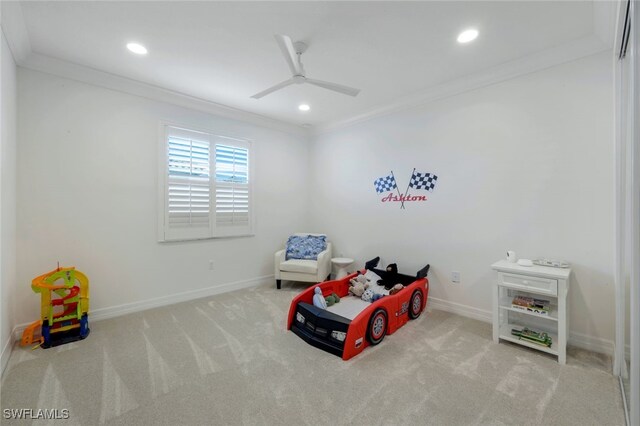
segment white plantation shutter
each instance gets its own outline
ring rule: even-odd
[[[165,240],[199,239],[211,237],[211,178],[210,174],[211,166],[211,136],[206,134],[167,126],[166,137],[166,181]]]
[[[166,125],[162,145],[163,162],[162,175],[163,207],[161,241],[188,240],[251,234],[251,198],[249,176],[249,142],[212,135],[207,133],[188,130]]]
[[[246,141],[232,140],[223,140],[215,143],[215,234],[219,236],[244,235],[251,233],[251,214],[249,170],[249,145]]]

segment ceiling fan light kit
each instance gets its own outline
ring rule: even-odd
[[[350,87],[325,81],[307,78],[301,60],[301,55],[306,51],[308,46],[302,42],[292,42],[291,38],[285,35],[277,34],[275,38],[292,73],[292,77],[250,97],[255,99],[259,99],[271,93],[293,84],[301,84],[308,83],[326,89],[351,96],[356,97],[361,90]]]

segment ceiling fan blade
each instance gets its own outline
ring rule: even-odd
[[[306,78],[305,82],[327,89],[355,97],[359,94],[360,90],[346,86],[319,80],[312,79]]]
[[[285,35],[277,34],[276,33],[275,37],[282,52],[290,68],[293,75],[302,75],[303,73],[302,67],[300,63],[299,58],[293,45],[291,38]]]
[[[289,79],[271,87],[267,89],[252,96],[250,97],[255,99],[259,99],[273,92],[283,88],[292,84],[294,84],[295,81],[293,79]]]

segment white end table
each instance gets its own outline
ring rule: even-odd
[[[344,277],[348,275],[347,269],[350,265],[354,263],[354,259],[350,258],[343,257],[331,258],[332,264],[336,266],[338,269],[336,274],[335,279],[339,279]]]
[[[556,355],[560,364],[566,364],[566,346],[568,334],[567,297],[569,289],[571,272],[569,268],[555,268],[535,265],[531,267],[526,267],[503,260],[493,263],[492,268],[499,273],[493,287],[493,340],[497,343],[501,340],[505,340],[545,352]],[[519,329],[526,326],[546,332],[551,336],[553,341],[550,347],[543,346],[523,340],[511,333],[513,328]],[[550,311],[544,314],[519,308],[512,305],[512,298],[517,295],[528,296],[543,299],[548,299],[550,303]]]

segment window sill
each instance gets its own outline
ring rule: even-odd
[[[158,240],[158,243],[164,244],[167,243],[177,243],[192,242],[199,241],[220,240],[224,240],[240,238],[246,238],[255,237],[254,232],[249,234],[242,234],[230,236],[220,236],[200,238],[179,239],[165,240]]]

